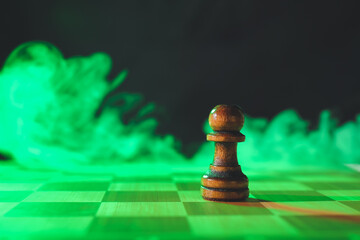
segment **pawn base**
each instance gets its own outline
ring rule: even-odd
[[[210,189],[202,186],[201,188],[201,192],[203,199],[213,201],[219,201],[232,202],[241,201],[247,199],[249,196],[249,189],[235,190],[214,189]]]
[[[210,165],[210,168],[206,174],[202,177],[201,182],[201,193],[203,198],[207,200],[218,201],[238,201],[245,200],[249,195],[248,182],[248,178],[242,172],[240,166],[218,166]]]

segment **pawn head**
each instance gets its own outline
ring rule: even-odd
[[[242,128],[244,124],[244,115],[242,111],[239,106],[235,105],[218,105],[214,107],[210,113],[209,118],[209,124],[211,128],[215,131],[240,131]]]

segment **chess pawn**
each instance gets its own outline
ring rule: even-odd
[[[215,142],[215,153],[213,161],[209,169],[201,179],[201,189],[202,197],[207,200],[220,201],[237,201],[246,199],[249,195],[248,182],[248,178],[243,173],[237,159],[237,143],[245,141],[245,136],[239,132],[244,124],[244,116],[240,108],[235,105],[217,105],[211,112],[209,116],[209,122],[210,126],[214,132],[207,135],[207,140]]]

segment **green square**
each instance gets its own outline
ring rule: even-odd
[[[246,215],[240,216],[229,215],[225,216],[189,216],[188,219],[191,229],[194,234],[202,239],[231,239],[236,240],[244,238],[249,240],[252,239],[264,240],[271,239],[283,239],[279,237],[284,237],[284,240],[292,239],[296,239],[295,236],[298,236],[296,229],[286,222],[286,221],[279,217],[271,215]]]
[[[105,191],[39,191],[31,194],[26,198],[22,201],[25,202],[101,202],[105,193]]]
[[[105,175],[89,174],[90,175],[84,174],[80,175],[70,174],[62,173],[64,174],[55,177],[51,179],[51,182],[95,182],[109,182],[113,181],[113,176],[109,175]]]
[[[358,182],[312,182],[302,183],[310,187],[315,190],[360,190],[360,181],[356,181]]]
[[[196,190],[198,191],[178,191],[179,196],[182,202],[207,202],[207,201],[203,199],[201,194],[200,190]]]
[[[318,190],[318,192],[333,199],[337,201],[359,201],[360,199],[360,190]]]
[[[263,173],[255,174],[257,175],[248,174],[246,173],[247,177],[248,175],[249,182],[266,181],[273,181],[271,182],[280,181],[287,181],[290,179],[286,176],[282,175],[280,176],[279,174],[275,175],[267,175]]]
[[[11,172],[1,177],[1,182],[14,183],[35,183],[47,181],[49,179],[58,175],[59,175],[59,173],[53,172],[41,172],[25,170]]]
[[[0,202],[0,216],[4,215],[7,212],[13,208],[18,204],[20,203],[14,202]]]
[[[93,218],[94,217],[2,217],[0,220],[0,231],[1,235],[0,239],[34,239],[32,240],[39,239],[59,239],[80,239],[77,237],[83,237],[87,232]]]
[[[39,188],[39,186],[42,184],[36,183],[0,183],[0,191],[34,191]]]
[[[101,182],[95,181],[87,182],[89,181],[85,181],[81,182],[56,182],[48,183],[42,186],[39,190],[40,191],[105,191],[107,190],[109,186],[109,182]]]
[[[296,201],[334,201],[334,200],[319,193],[315,191],[251,191],[252,195],[261,201],[283,202]]]
[[[184,207],[181,202],[103,202],[100,207],[96,215],[96,216],[101,217],[166,217],[173,216],[171,217],[180,216],[186,216],[186,212]]]
[[[189,224],[186,217],[98,217],[95,218],[91,227],[90,228],[90,232],[96,232],[107,233],[111,232],[140,233],[145,233],[149,234],[154,233],[179,233],[190,232]]]
[[[26,198],[26,197],[32,193],[34,192],[30,191],[0,191],[0,202],[19,202]]]
[[[359,216],[360,214],[360,201],[341,201],[341,203],[350,207],[358,211],[359,211]]]
[[[337,233],[342,232],[346,233],[349,231],[359,231],[359,222],[354,219],[358,216],[340,215],[322,215],[318,216],[282,216],[287,222],[291,224],[295,227],[300,231],[304,233],[307,232],[322,232],[327,233],[332,232]]]
[[[307,191],[312,190],[311,188],[301,183],[288,181],[273,181],[267,180],[269,181],[250,181],[249,184],[249,188],[253,191]]]
[[[209,202],[183,202],[184,206],[189,216],[190,215],[271,215],[273,214],[260,203],[252,202],[241,202],[231,203]]]
[[[105,202],[180,202],[180,199],[176,191],[107,191],[102,201]]]
[[[175,184],[170,182],[127,182],[123,183],[114,183],[110,184],[109,191],[175,191],[177,190]]]
[[[177,182],[176,185],[178,190],[181,191],[190,191],[199,190],[200,192],[201,184],[200,182]]]
[[[73,217],[94,216],[96,213],[101,203],[84,203],[66,202],[56,203],[50,202],[52,203],[45,202],[41,203],[37,202],[24,202],[19,204],[7,213],[4,215],[7,217],[62,217],[66,216],[69,217]]]
[[[141,176],[135,177],[131,176],[127,177],[116,177],[114,178],[114,182],[124,182],[122,183],[130,182],[161,182],[172,182],[172,178],[169,176],[165,175],[162,175],[158,176]]]
[[[317,183],[322,182],[326,183],[327,182],[334,182],[334,180],[337,182],[358,182],[359,177],[353,176],[354,175],[348,173],[346,174],[329,174],[324,173],[320,174],[321,173],[315,173],[310,171],[310,175],[291,175],[290,177],[292,181],[300,182],[305,183],[312,183],[316,182]]]
[[[200,176],[193,177],[195,176],[181,176],[177,177],[173,177],[174,182],[198,182],[200,183],[201,176],[199,177]]]
[[[200,175],[200,177],[204,174],[207,169],[205,166],[205,168],[201,167],[201,168],[195,171],[192,170],[196,170],[192,167],[191,169],[185,169],[184,171],[180,171],[176,170],[173,172],[173,176],[178,176],[176,177],[180,176],[180,177],[184,176],[188,177],[186,176],[194,176],[199,177]]]

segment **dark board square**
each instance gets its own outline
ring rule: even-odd
[[[190,232],[190,228],[186,218],[184,217],[125,217],[101,217],[99,218],[95,218],[90,228],[90,232],[102,232],[106,233],[113,232],[124,232],[129,233],[133,232],[136,233],[159,233],[166,232],[164,233],[175,232]]]
[[[177,192],[175,191],[107,191],[102,201],[105,202],[180,202],[180,199]]]
[[[359,211],[359,216],[360,214],[360,201],[341,201],[341,203],[350,207],[358,211]],[[359,227],[360,229],[360,226]]]
[[[304,183],[303,181],[303,184],[308,186],[314,189],[315,190],[360,190],[360,181],[356,182],[306,182]]]
[[[171,176],[146,176],[144,177],[116,177],[114,178],[114,182],[172,182],[172,180]]]
[[[19,202],[26,198],[26,197],[32,193],[34,192],[30,191],[0,191],[0,202]]]
[[[103,182],[93,181],[91,182],[85,181],[81,182],[58,182],[48,183],[42,186],[39,190],[40,191],[105,191],[107,190],[109,186],[109,182]]]
[[[203,202],[185,202],[183,203],[188,215],[271,215],[273,214],[260,203],[252,202],[247,202],[234,204],[230,203]]]
[[[196,190],[200,191],[201,183],[199,182],[178,182],[177,184],[176,182],[177,189],[180,191],[192,191]]]
[[[53,202],[49,203],[37,202],[25,202],[19,204],[9,211],[5,216],[10,217],[66,217],[89,216],[94,216],[96,213],[101,203],[87,203],[65,202],[59,202],[57,203]]]
[[[351,219],[359,218],[358,216],[344,215],[322,215],[324,216],[318,215],[320,216],[282,216],[283,220],[284,219],[295,227],[300,231],[304,233],[307,232],[322,232],[327,233],[331,232],[338,233],[342,231],[344,232],[351,231],[359,230],[359,220],[355,221]]]
[[[315,191],[254,191],[250,193],[253,195],[253,196],[261,201],[281,202],[294,201],[334,201],[334,200],[322,194]]]
[[[279,174],[277,176],[271,175],[266,175],[262,174],[260,175],[250,175],[248,176],[249,182],[258,181],[275,181],[275,182],[279,181],[281,182],[286,181],[290,181],[288,177],[282,175],[281,177]]]

